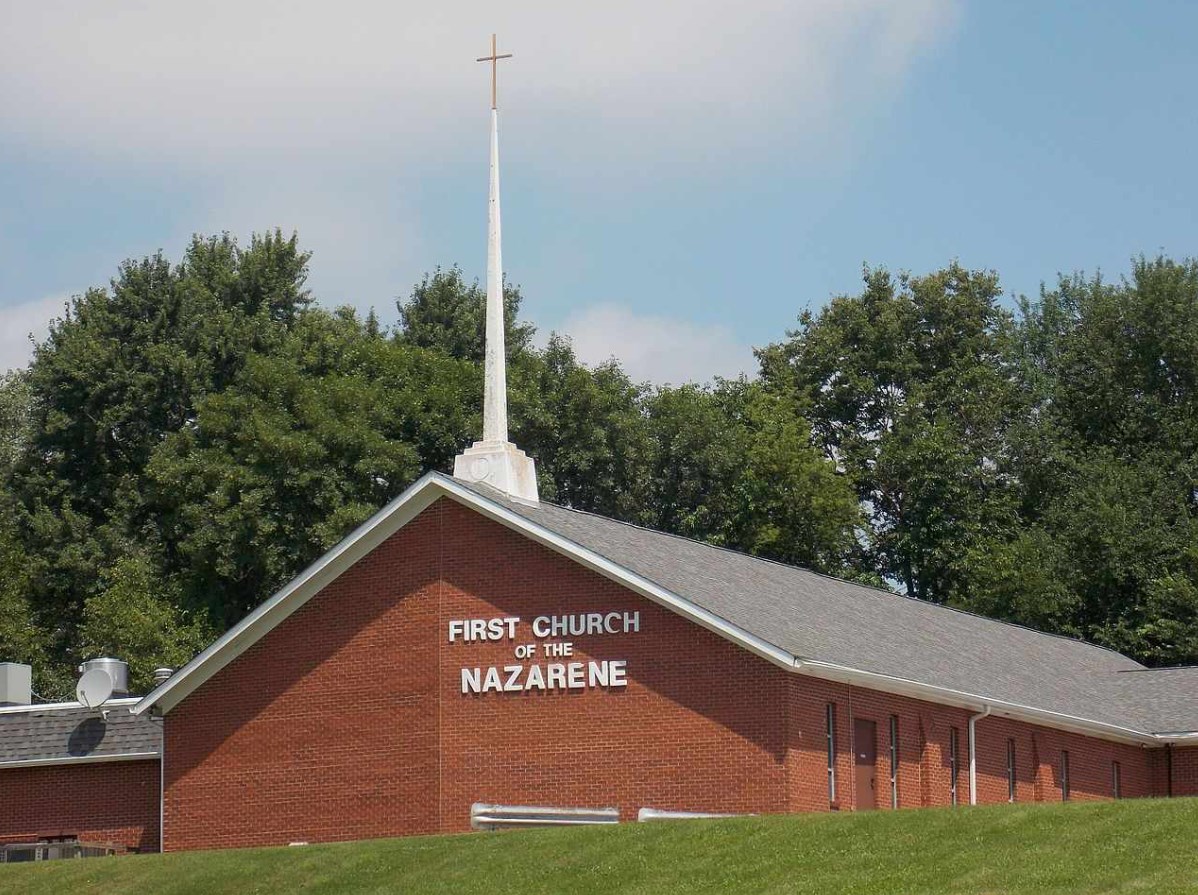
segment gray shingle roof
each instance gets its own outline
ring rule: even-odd
[[[511,511],[619,565],[798,658],[828,663],[1144,732],[1198,730],[1198,673],[1150,672],[1126,656],[1086,642],[1040,632],[690,540],[546,503],[531,505],[516,501],[489,487],[455,481]]]
[[[128,710],[128,705],[114,705],[109,708],[105,720],[98,711],[81,707],[66,707],[0,712],[0,769],[5,763],[14,762],[67,760],[144,753],[160,752],[161,726],[147,716],[133,716]]]
[[[1144,669],[1114,675],[1114,696],[1130,715],[1135,717],[1139,726],[1154,733],[1167,734],[1198,731],[1198,667],[1176,667],[1172,668]]]

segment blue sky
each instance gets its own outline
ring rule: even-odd
[[[997,270],[1010,293],[1032,293],[1062,270],[1126,272],[1134,254],[1198,255],[1198,178],[1195,173],[1198,4],[1177,2],[955,2],[951,0],[743,0],[734,7],[714,0],[611,1],[595,11],[575,4],[462,2],[447,11],[416,5],[348,0],[344,3],[212,0],[200,18],[180,5],[117,0],[94,5],[49,0],[9,6],[0,43],[0,370],[28,359],[27,341],[70,294],[108,282],[120,260],[161,249],[176,259],[192,232],[296,230],[313,254],[311,285],[321,303],[376,307],[385,321],[424,270],[455,263],[481,279],[485,262],[487,71],[472,58],[485,52],[492,29],[515,57],[500,74],[505,250],[508,278],[523,285],[526,315],[541,327],[568,332],[588,362],[616,354],[637,377],[674,382],[752,368],[750,347],[780,338],[801,310],[858,288],[863,263],[924,273],[951,261]]]

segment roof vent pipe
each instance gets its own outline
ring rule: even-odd
[[[155,688],[166,682],[173,674],[174,669],[167,667],[161,667],[153,670],[152,675]]]
[[[100,657],[86,661],[78,666],[78,671],[81,675],[93,669],[99,669],[105,671],[112,680],[112,696],[117,698],[127,696],[129,691],[128,682],[128,666],[126,662],[112,657]]]

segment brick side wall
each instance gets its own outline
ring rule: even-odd
[[[441,550],[439,509],[425,513],[356,565],[175,708],[164,718],[165,845],[168,850],[367,838],[438,831],[438,703],[436,688],[439,583],[436,577]]]
[[[970,804],[968,721],[971,711],[796,675],[789,675],[790,765],[792,769],[789,810],[800,811],[828,809],[826,707],[829,702],[836,704],[837,795],[840,809],[848,810],[862,803],[854,770],[853,718],[873,720],[876,729],[875,806],[884,811],[892,806],[890,718],[896,718],[898,741],[895,787],[898,808],[952,805],[951,731],[955,727],[958,735],[957,798],[959,805]],[[1071,800],[1086,800],[1112,798],[1112,762],[1119,761],[1122,798],[1164,794],[1154,786],[1154,763],[1161,750],[1148,750],[990,716],[976,722],[978,804],[1008,802],[1008,740],[1015,740],[1015,802],[1060,801],[1060,751],[1069,751]],[[1198,785],[1198,760],[1194,761],[1194,782]],[[1175,762],[1175,791],[1181,766]]]
[[[1198,746],[1187,748],[1173,748],[1172,753],[1172,795],[1177,796],[1193,796],[1198,795]],[[1164,750],[1160,750],[1159,761],[1161,766],[1160,777],[1164,777],[1166,766]],[[1163,785],[1159,790],[1159,794],[1165,794],[1165,789]]]
[[[262,845],[467,830],[471,802],[620,808],[621,820],[633,820],[639,808],[765,813],[829,809],[826,705],[836,703],[836,806],[849,811],[861,801],[854,765],[854,717],[876,722],[875,802],[883,810],[890,806],[890,716],[898,717],[898,807],[950,804],[950,730],[958,729],[958,800],[969,803],[968,711],[795,675],[450,500],[442,498],[176,707],[165,722],[166,844],[168,849]],[[977,724],[979,801],[1007,801],[1007,739],[1016,739],[1017,800],[1059,800],[1059,752],[1069,750],[1072,799],[1110,797],[1112,760],[1120,761],[1124,796],[1149,794],[1157,771],[1147,751],[989,717]],[[461,668],[588,661],[627,660],[627,688],[462,694]],[[639,612],[639,632],[563,637],[575,647],[572,657],[518,660],[513,650],[531,641],[528,625],[538,615]],[[448,643],[451,619],[520,617],[516,640]]]
[[[0,769],[0,842],[28,842],[46,838],[75,837],[81,841],[116,844],[126,849],[146,852],[158,850],[159,790],[159,765],[155,759],[73,765]]]

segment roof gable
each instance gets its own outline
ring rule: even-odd
[[[588,549],[512,510],[513,500],[500,501],[498,492],[487,493],[435,472],[425,475],[188,663],[131,709],[136,715],[155,709],[165,714],[357,562],[441,497],[448,497],[567,556],[646,597],[660,603],[773,662],[791,669],[795,658],[778,647]]]
[[[1099,736],[1146,744],[1158,742],[1151,731],[1161,729],[1128,704],[1127,687],[1114,684],[1118,673],[1143,669],[1130,658],[1097,646],[966,613],[607,518],[548,504],[519,501],[488,487],[429,472],[131,709],[138,715],[155,708],[164,714],[440,497],[452,499],[789,670],[942,703],[982,710]]]

